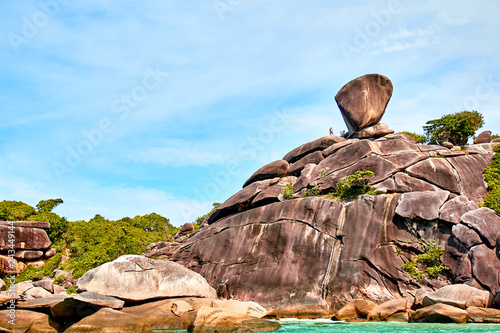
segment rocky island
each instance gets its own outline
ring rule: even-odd
[[[330,135],[304,144],[287,153],[283,158],[260,168],[243,184],[243,188],[210,213],[197,231],[190,222],[177,233],[174,241],[151,244],[143,256],[124,256],[91,270],[72,282],[78,294],[58,293],[53,285],[32,281],[17,286],[19,298],[15,300],[18,323],[23,322],[24,330],[9,324],[11,299],[3,293],[4,309],[0,311],[0,326],[7,332],[97,332],[104,324],[110,331],[131,332],[147,332],[153,329],[187,329],[191,332],[270,331],[280,328],[279,321],[267,321],[284,317],[317,318],[352,321],[456,322],[500,322],[500,263],[500,218],[495,211],[482,205],[489,190],[482,171],[492,164],[498,142],[492,142],[491,132],[483,132],[473,145],[456,146],[452,143],[420,144],[407,134],[395,132],[380,122],[392,94],[393,86],[388,77],[370,73],[347,83],[337,94],[335,98],[349,131],[341,137]],[[47,256],[50,244],[44,244],[40,253]]]

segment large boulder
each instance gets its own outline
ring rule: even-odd
[[[467,311],[447,304],[438,303],[433,305],[419,309],[412,313],[409,319],[410,322],[417,322],[440,323],[466,323],[468,319],[468,315]]]
[[[124,255],[113,261],[104,264],[89,271],[77,280],[76,287],[78,291],[89,291],[104,295],[117,297],[125,300],[136,301],[159,298],[186,297],[206,297],[213,298],[217,295],[215,291],[202,276],[176,263],[165,260],[156,260],[136,255]]]
[[[489,247],[493,248],[496,244],[497,239],[500,234],[500,217],[492,210],[488,208],[485,207],[470,211],[461,216],[462,223],[468,226],[477,232]]]
[[[476,204],[465,196],[457,196],[444,204],[441,209],[439,215],[439,219],[450,223],[457,224],[461,222],[462,215],[469,211],[474,210],[478,208]]]
[[[331,135],[329,136],[322,137],[302,145],[294,149],[285,155],[282,159],[290,163],[293,163],[298,160],[305,156],[310,154],[316,151],[321,151],[327,148],[336,143],[347,141],[345,138]]]
[[[478,144],[489,143],[492,141],[492,132],[490,131],[483,131],[476,137],[474,137],[474,144]]]
[[[376,125],[381,119],[392,94],[393,88],[391,81],[387,77],[377,74],[367,74],[351,81],[342,87],[336,95],[335,99],[350,133],[354,133],[367,127],[372,125]]]
[[[14,245],[14,249],[25,250],[39,250],[48,249],[52,244],[45,231],[45,230],[39,228],[23,227],[16,226],[14,229],[15,240]],[[0,237],[0,251],[4,251],[8,250],[10,245],[8,237]],[[7,235],[9,230],[9,226],[5,225],[0,225],[0,234]]]
[[[424,306],[429,306],[438,303],[446,304],[464,309],[466,309],[471,306],[490,307],[493,302],[493,296],[490,292],[482,290],[463,284],[455,284],[453,285],[445,286],[433,292],[428,293],[424,298],[422,302]]]
[[[375,307],[370,311],[368,316],[368,320],[377,321],[385,321],[391,316],[399,312],[403,312],[406,313],[407,309],[407,299],[395,299],[383,303]]]
[[[468,321],[472,323],[496,323],[496,324],[500,323],[500,310],[491,308],[477,307],[470,307],[467,309],[468,317]]]
[[[447,191],[429,191],[425,192],[416,192],[404,193],[401,198],[401,200],[396,209],[396,214],[397,214],[403,217],[413,219],[418,218],[429,221],[435,220],[439,218],[439,211],[441,206],[445,203],[448,198],[450,193]]]
[[[276,322],[256,318],[251,316],[233,312],[224,309],[220,309],[209,307],[202,307],[197,313],[195,319],[188,329],[188,332],[195,333],[209,333],[218,332],[222,333],[227,332],[266,332],[275,331],[282,326]]]
[[[13,314],[10,310],[0,310],[0,332],[35,332],[54,333],[61,332],[64,326],[54,321],[46,314],[38,312],[26,310],[16,309]]]
[[[107,308],[103,308],[95,313],[84,318],[72,325],[67,330],[63,331],[67,333],[96,332],[106,332],[135,333],[152,332],[152,328],[143,317],[125,313],[115,310]]]
[[[253,183],[258,181],[275,178],[276,177],[283,177],[287,175],[289,164],[286,160],[278,160],[268,164],[264,166],[258,170],[244,183],[243,188],[244,188]]]
[[[371,310],[377,306],[375,303],[369,300],[353,300],[339,310],[335,314],[332,318],[332,320],[345,321],[359,321],[367,319]]]

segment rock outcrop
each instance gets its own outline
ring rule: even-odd
[[[214,298],[216,294],[214,289],[208,285],[204,278],[198,274],[185,268],[177,263],[161,260],[157,260],[135,255],[125,255],[111,262],[102,265],[87,272],[76,282],[77,291],[89,291],[109,296],[113,296],[130,301],[140,301],[151,299],[181,297],[201,297]]]
[[[336,95],[335,99],[349,131],[349,137],[353,137],[358,132],[370,126],[377,125],[382,118],[393,91],[393,87],[391,82],[387,77],[377,74],[369,74],[357,78],[344,85]]]

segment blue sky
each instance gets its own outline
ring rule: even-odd
[[[111,219],[156,212],[169,218],[177,226],[209,211],[213,201],[222,202],[241,188],[245,180],[262,165],[281,158],[296,146],[327,134],[331,125],[337,133],[346,128],[334,100],[335,93],[350,80],[367,73],[381,73],[393,80],[394,92],[383,119],[391,129],[421,133],[425,121],[455,112],[474,109],[484,114],[485,128],[500,133],[500,44],[497,36],[500,29],[500,4],[490,1],[384,1],[210,0],[175,1],[85,0],[4,1],[0,17],[0,199],[19,200],[34,205],[41,199],[62,198],[65,202],[55,211],[71,220],[89,219],[97,213]]]

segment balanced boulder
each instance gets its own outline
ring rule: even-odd
[[[157,298],[186,297],[216,297],[215,291],[202,276],[176,263],[165,260],[156,260],[136,255],[125,255],[111,262],[106,263],[87,272],[76,282],[77,291],[90,291],[104,295],[112,296],[131,301],[140,301]]]
[[[490,131],[485,131],[481,133],[476,137],[474,139],[474,144],[490,143],[492,139],[492,132]]]
[[[355,133],[369,126],[376,125],[381,119],[392,94],[393,86],[391,82],[387,77],[377,74],[367,74],[351,81],[344,85],[336,95],[335,99],[340,109],[345,122],[351,134]]]

